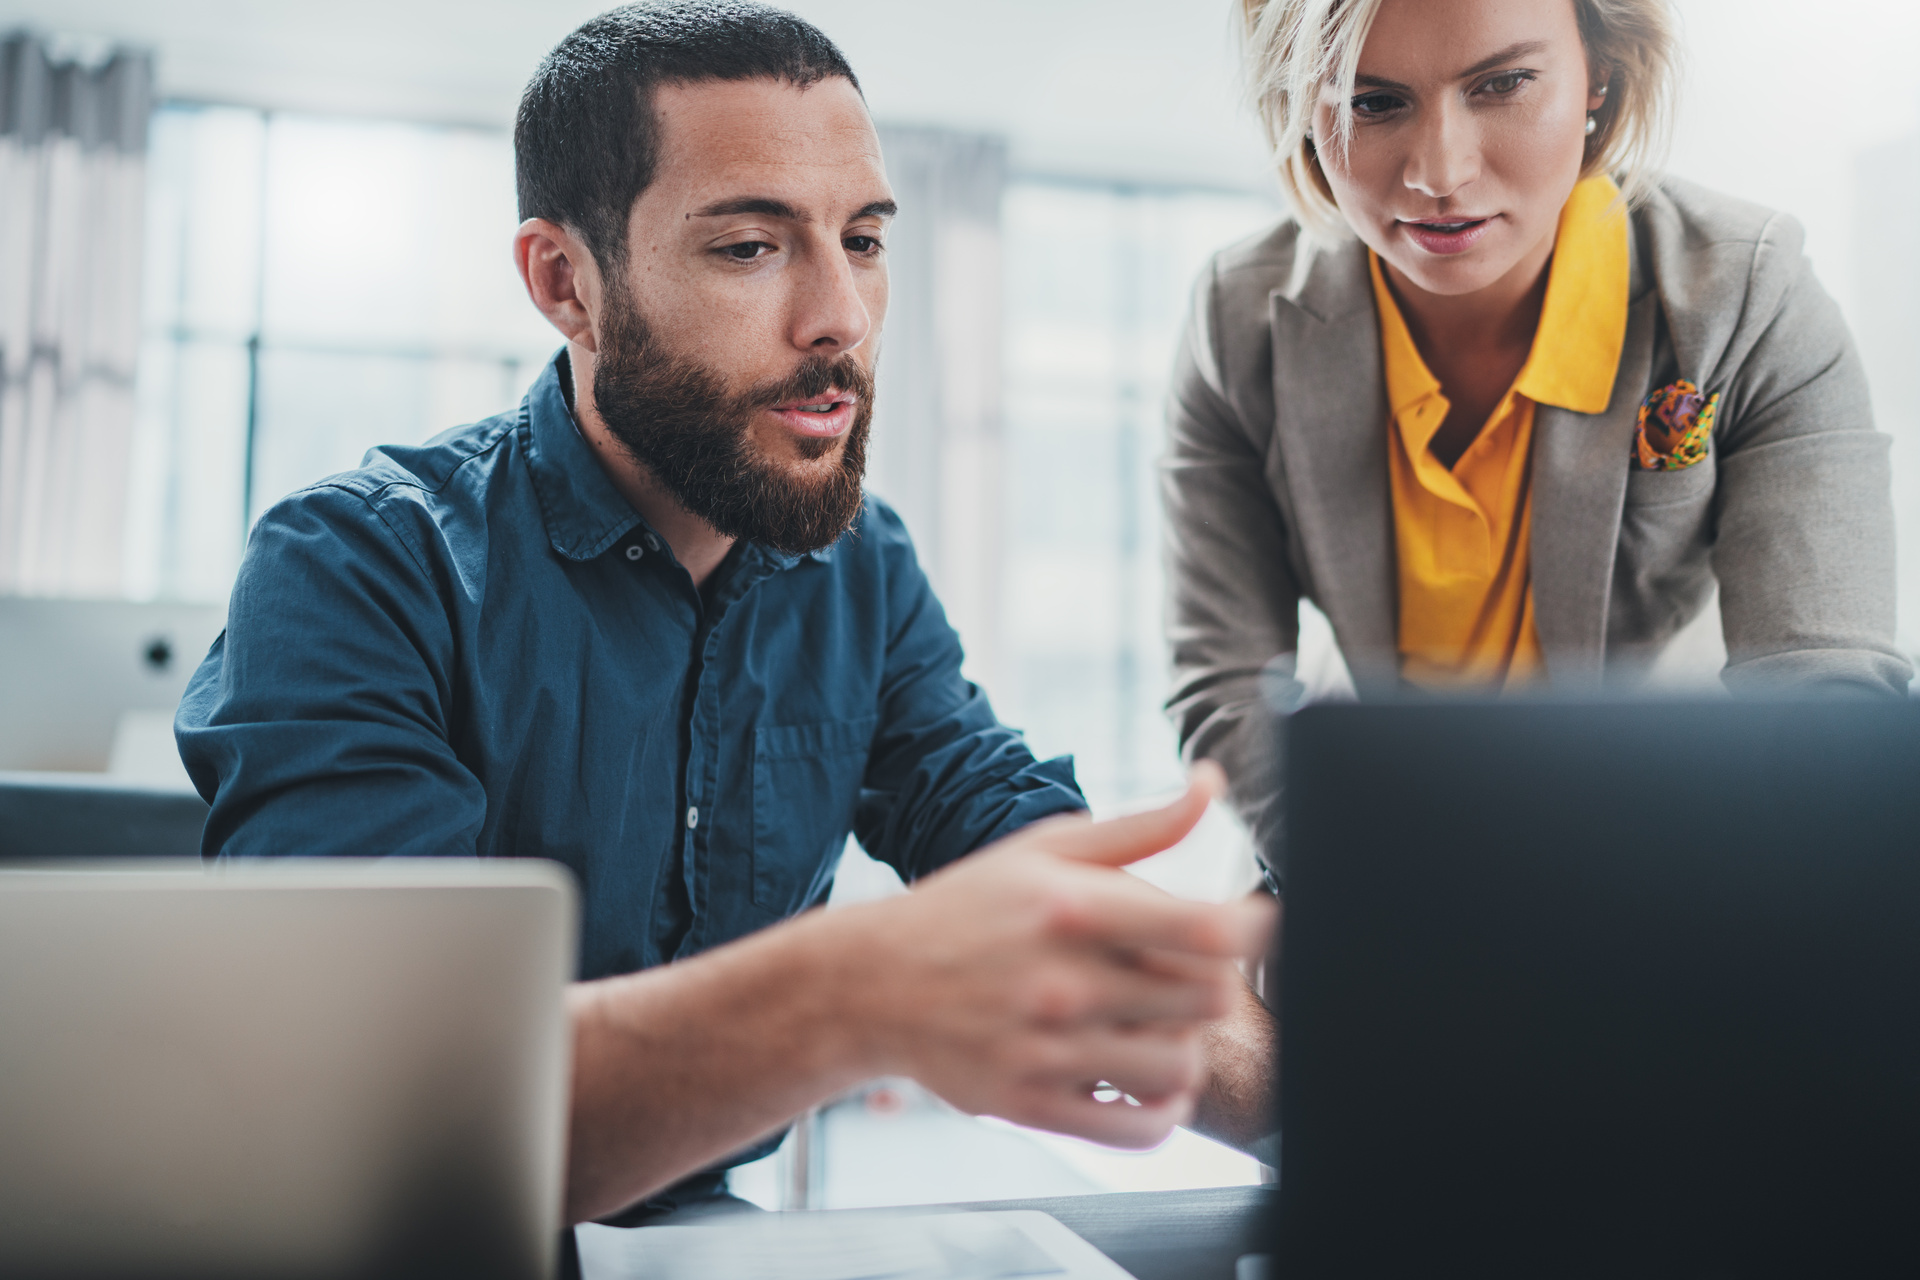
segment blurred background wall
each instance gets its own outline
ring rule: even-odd
[[[602,5],[584,0],[0,0],[0,32],[33,32],[33,55],[68,78],[41,114],[16,75],[0,98],[0,591],[223,603],[253,518],[286,493],[356,461],[374,443],[409,442],[511,407],[557,344],[523,296],[507,252],[515,217],[508,129],[519,90],[541,53]],[[1155,470],[1166,375],[1188,285],[1210,252],[1280,216],[1254,122],[1237,106],[1233,0],[791,0],[843,46],[863,81],[901,198],[872,484],[901,507],[968,647],[972,671],[1041,753],[1072,752],[1096,808],[1132,805],[1178,781],[1173,737],[1158,709],[1164,680]],[[1904,642],[1920,648],[1920,257],[1909,226],[1920,207],[1920,5],[1908,0],[1678,0],[1690,67],[1671,170],[1799,216],[1816,270],[1850,317],[1867,358],[1882,426],[1896,438]],[[1009,1196],[1012,1164],[1038,1160],[1026,1190],[1072,1182],[1140,1186],[1251,1177],[1251,1165],[1187,1147],[1149,1165],[1074,1149],[1043,1158],[969,1130],[941,1150],[974,1144]],[[1224,897],[1248,883],[1246,847],[1222,820],[1144,872],[1183,893]],[[883,1088],[842,1120],[871,1128],[918,1106]],[[98,325],[73,328],[74,305],[47,303],[50,280],[97,312]],[[848,893],[892,889],[871,865],[848,863]],[[86,220],[57,212],[84,188]]]

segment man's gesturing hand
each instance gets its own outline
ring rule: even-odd
[[[1175,899],[1117,868],[1170,847],[1189,832],[1222,786],[1218,769],[1203,762],[1181,797],[1164,808],[1099,823],[1066,817],[1035,825],[922,881],[909,897],[850,909],[867,915],[855,931],[869,944],[856,952],[876,968],[834,984],[860,1006],[846,1020],[872,1038],[865,1048],[888,1071],[911,1076],[962,1109],[1127,1147],[1152,1146],[1189,1117],[1204,1079],[1200,1027],[1229,1013],[1244,984],[1233,961],[1264,951],[1273,918],[1266,903],[1201,904]],[[1109,1102],[1093,1096],[1103,1082],[1127,1095]]]

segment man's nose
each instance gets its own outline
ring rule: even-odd
[[[874,320],[858,285],[852,264],[837,240],[806,255],[805,266],[798,276],[793,304],[793,345],[811,353],[838,355],[857,348],[870,336]]]
[[[1408,188],[1433,199],[1445,199],[1455,195],[1479,176],[1480,166],[1479,139],[1466,110],[1459,103],[1445,102],[1422,114],[1416,125],[1402,180]]]

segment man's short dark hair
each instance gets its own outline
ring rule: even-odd
[[[542,61],[523,93],[517,115],[514,142],[520,219],[545,218],[580,234],[604,271],[613,271],[625,262],[627,223],[633,205],[656,175],[660,131],[653,101],[658,85],[777,78],[803,88],[830,77],[844,77],[858,89],[858,82],[841,51],[818,28],[792,14],[747,0],[672,0],[623,5],[590,20],[561,41]]]

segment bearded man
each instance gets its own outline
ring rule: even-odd
[[[1067,760],[1037,762],[960,673],[962,653],[895,514],[860,489],[887,281],[883,243],[894,204],[858,83],[838,50],[811,25],[754,4],[709,1],[618,9],[584,25],[548,55],[523,96],[515,137],[522,218],[514,249],[529,295],[566,341],[517,410],[409,448],[391,448],[278,504],[258,522],[232,595],[227,631],[194,678],[175,727],[187,769],[210,804],[207,856],[368,854],[544,857],[569,866],[584,892],[580,981],[569,993],[574,1069],[568,1184],[569,1218],[635,1222],[721,1188],[723,1166],[759,1155],[806,1108],[876,1074],[909,1074],[959,1106],[1121,1145],[1152,1145],[1191,1116],[1207,1088],[1202,1029],[1249,1000],[1232,961],[1261,948],[1270,921],[1259,908],[1178,903],[1115,869],[1184,835],[1216,785],[1202,775],[1171,808],[1111,823],[1038,820],[1083,809]],[[817,913],[849,833],[917,886],[911,895],[830,913]],[[1095,1098],[1104,1080],[1138,1101]]]

